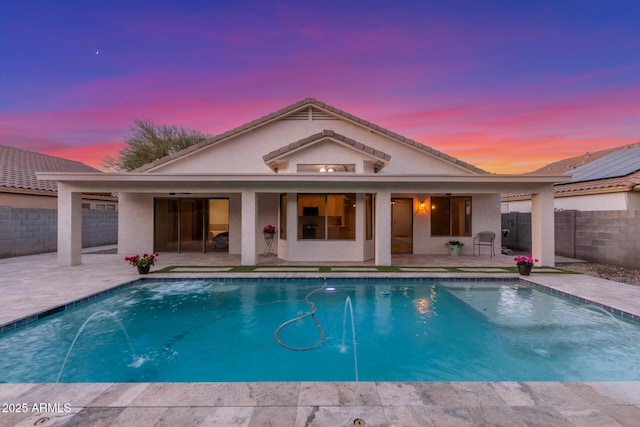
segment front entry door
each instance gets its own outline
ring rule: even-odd
[[[409,198],[392,198],[392,237],[391,241],[393,254],[399,254],[403,253],[408,254],[413,253],[413,199]]]

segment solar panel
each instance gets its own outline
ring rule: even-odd
[[[572,171],[572,182],[577,182],[624,176],[628,175],[636,171],[640,170],[640,147],[631,147],[611,153],[577,168]]]

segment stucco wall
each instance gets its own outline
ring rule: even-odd
[[[611,193],[588,195],[561,197],[555,197],[554,202],[554,208],[557,210],[599,211],[608,210],[613,211],[631,209],[640,209],[640,206],[633,204],[640,201],[640,194],[636,194],[631,192],[619,192],[617,193]],[[531,200],[521,200],[517,201],[502,202],[502,213],[515,212],[531,212]]]
[[[431,173],[436,174],[464,174],[468,171],[417,149],[343,120],[322,120],[312,121],[282,120],[264,126],[256,130],[206,148],[168,164],[162,165],[152,172],[173,173],[271,173],[271,169],[264,163],[263,156],[280,148],[326,129],[334,131],[373,148],[391,155],[391,163],[378,173],[383,174]],[[344,163],[339,151],[333,152],[335,145],[327,144],[328,149],[321,158],[328,163]],[[315,159],[312,163],[321,163]],[[362,158],[370,158],[363,155]]]
[[[55,193],[48,195],[38,195],[22,194],[10,192],[0,192],[0,206],[6,206],[18,208],[52,209],[57,209],[57,194]]]
[[[153,196],[148,194],[126,193],[119,193],[119,203],[118,254],[129,255],[144,253],[149,253],[153,251],[153,223],[154,213]]]

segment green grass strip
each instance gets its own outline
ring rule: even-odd
[[[442,272],[451,273],[474,274],[483,273],[491,274],[514,273],[518,273],[517,267],[513,266],[376,266],[364,265],[342,266],[328,266],[298,265],[293,266],[283,265],[262,265],[240,266],[214,266],[192,265],[179,265],[165,267],[159,270],[153,270],[152,273],[198,273],[209,272],[204,270],[222,268],[228,268],[228,270],[222,271],[210,271],[213,273],[255,273],[257,268],[267,268],[272,267],[278,270],[272,272],[283,273],[357,273],[365,274],[388,273],[403,273],[410,274],[418,272],[423,273],[422,269],[427,269],[429,268],[443,270]],[[582,274],[577,272],[567,270],[555,267],[544,267],[541,271],[534,267],[531,274]],[[301,268],[314,268],[318,271],[300,271]],[[354,269],[354,271],[340,271],[345,269]],[[270,273],[267,271],[256,271],[260,273]],[[484,271],[482,270],[494,269],[497,271]],[[357,271],[361,268],[366,268],[367,270]]]

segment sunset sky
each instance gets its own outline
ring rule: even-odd
[[[103,156],[115,154],[123,145],[135,119],[147,119],[215,135],[310,96],[494,173],[528,172],[554,160],[640,141],[640,1],[541,1],[278,1],[60,1],[6,0],[0,2],[0,144],[77,160],[101,168]]]

